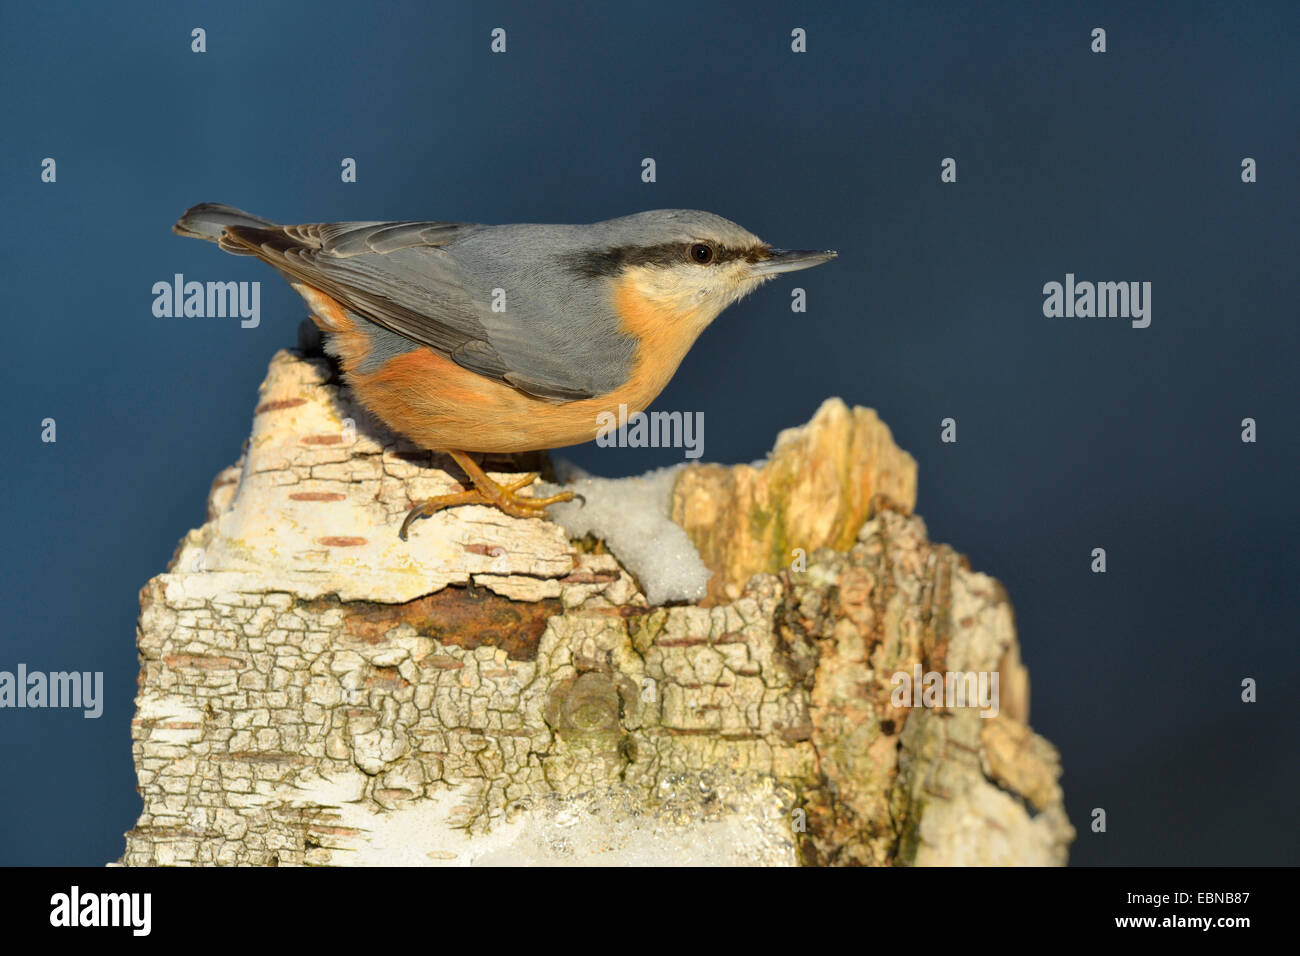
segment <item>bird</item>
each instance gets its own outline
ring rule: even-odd
[[[398,532],[405,541],[413,521],[449,507],[482,503],[519,518],[543,517],[548,506],[573,499],[571,490],[540,498],[520,493],[539,476],[532,472],[503,485],[492,480],[470,454],[523,452],[562,447],[592,440],[601,429],[601,412],[642,411],[661,393],[697,339],[722,311],[776,275],[817,266],[838,256],[834,250],[778,250],[727,218],[700,210],[657,209],[583,225],[514,224],[498,225],[446,221],[360,221],[283,225],[220,203],[202,203],[188,209],[172,228],[180,236],[216,242],[227,253],[255,256],[279,272],[306,302],[328,352],[340,362],[345,382],[364,408],[391,429],[426,449],[447,452],[471,480],[464,490],[415,502]]]

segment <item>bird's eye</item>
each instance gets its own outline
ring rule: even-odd
[[[689,246],[687,251],[689,259],[698,264],[704,265],[713,261],[715,254],[713,247],[705,243],[694,243]]]

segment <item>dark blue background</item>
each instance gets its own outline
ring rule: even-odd
[[[656,207],[702,207],[736,220],[777,245],[840,249],[839,261],[801,276],[810,309],[791,314],[787,278],[725,313],[698,343],[657,407],[705,411],[707,460],[753,460],[829,395],[876,408],[920,465],[919,507],[935,540],[952,543],[1008,587],[1033,682],[1033,726],[1062,748],[1076,863],[1300,863],[1296,803],[1296,363],[1300,8],[1295,3],[896,5],[653,3],[649,5],[234,3],[4,4],[0,11],[5,115],[1,177],[5,389],[1,668],[104,670],[108,704],[97,722],[73,712],[0,710],[0,863],[98,863],[117,858],[139,810],[128,738],[137,670],[133,642],[139,587],[164,568],[183,532],[201,523],[210,479],[238,456],[269,356],[292,342],[305,306],[267,267],[173,235],[169,226],[193,202],[224,201],[285,222],[363,219],[586,222]],[[1151,280],[1153,325],[1137,331],[1121,320],[1043,318],[1041,287],[1071,272],[1088,280]],[[153,318],[151,285],[178,272],[193,280],[262,280],[262,321]],[[589,445],[563,453],[599,474],[627,474],[681,459],[671,450],[613,451]],[[1242,676],[1260,681],[1260,703],[1238,701]],[[958,184],[939,183],[940,159],[958,159]],[[1089,573],[1091,548],[1107,548],[1109,573]],[[1089,52],[1092,27],[1108,29],[1109,53]],[[1091,808],[1108,810],[1109,833],[1088,831]],[[957,418],[959,443],[941,444],[939,421]],[[508,53],[489,53],[489,31],[507,28]],[[1259,183],[1239,181],[1243,156],[1258,159]],[[808,53],[789,52],[792,27],[808,30]],[[358,183],[340,182],[342,157],[358,159]],[[1242,444],[1239,422],[1258,419],[1259,443]],[[40,443],[42,418],[58,420],[58,444]],[[208,53],[190,53],[192,27],[207,29]],[[640,182],[644,156],[658,160],[658,183]],[[58,160],[56,185],[39,181],[45,156]]]

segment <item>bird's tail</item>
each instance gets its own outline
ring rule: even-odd
[[[277,223],[250,214],[230,206],[216,203],[202,203],[188,209],[172,228],[174,232],[181,236],[219,242],[227,226],[243,226],[259,228],[277,228]]]

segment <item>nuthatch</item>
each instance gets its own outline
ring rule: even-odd
[[[229,253],[257,256],[280,272],[312,308],[312,317],[362,405],[392,429],[428,449],[447,451],[472,480],[473,488],[417,503],[401,526],[403,539],[412,520],[458,504],[488,504],[517,517],[540,516],[548,505],[573,498],[571,491],[539,499],[518,494],[537,477],[531,473],[503,487],[492,480],[466,452],[514,452],[545,449],[585,442],[598,435],[601,411],[642,411],[659,395],[701,332],[726,308],[775,275],[817,265],[836,256],[836,252],[776,250],[740,226],[714,214],[691,210],[655,210],[588,225],[486,225],[445,222],[356,222],[280,225],[221,204],[200,204],[188,210],[173,228],[180,235],[218,242]]]

